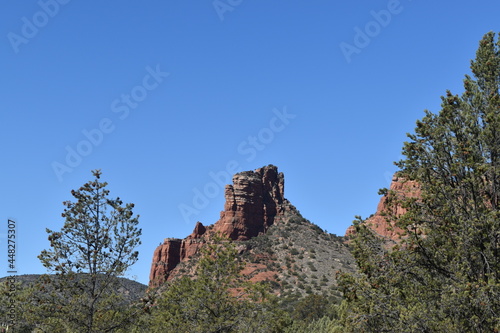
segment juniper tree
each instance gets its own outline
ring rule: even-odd
[[[238,257],[238,251],[232,242],[219,236],[215,236],[210,243],[206,243],[201,250],[201,256],[197,264],[195,277],[183,276],[164,286],[164,291],[160,296],[153,308],[150,332],[215,332],[275,332],[282,324],[282,316],[273,297],[269,293],[266,285],[257,283],[246,283],[240,273],[244,266]]]
[[[351,303],[350,314],[345,323],[352,331],[445,332],[500,332],[500,90],[500,41],[495,41],[495,33],[489,32],[480,41],[475,60],[471,62],[472,76],[466,75],[464,81],[465,92],[460,96],[448,92],[442,99],[442,109],[437,115],[427,111],[422,119],[417,121],[415,132],[408,135],[410,141],[404,144],[403,151],[404,158],[398,162],[400,178],[418,182],[421,192],[420,198],[402,197],[391,191],[387,193],[390,203],[406,208],[406,213],[398,216],[387,216],[406,232],[399,245],[389,250],[374,236],[362,221],[356,223],[357,235],[353,242],[354,253],[362,273],[359,277],[343,276],[342,283],[345,294]]]
[[[94,178],[78,189],[71,192],[76,201],[65,201],[62,216],[66,220],[60,232],[47,229],[51,249],[42,251],[39,258],[43,264],[53,275],[47,275],[38,287],[45,289],[46,293],[36,293],[40,306],[37,311],[48,318],[42,322],[47,327],[64,325],[67,330],[78,332],[109,332],[127,324],[131,317],[126,304],[118,292],[118,277],[123,275],[127,269],[137,261],[138,253],[135,249],[140,243],[141,229],[138,228],[138,216],[133,216],[134,203],[124,204],[120,198],[108,199],[109,192],[106,188],[107,182],[100,182],[101,170],[92,171]]]

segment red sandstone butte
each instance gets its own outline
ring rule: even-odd
[[[284,178],[283,173],[278,173],[277,168],[273,166],[269,166],[254,171],[249,171],[236,174],[233,178],[233,185],[227,185],[225,189],[225,200],[224,211],[221,212],[219,221],[215,223],[213,230],[234,240],[247,240],[258,235],[266,231],[269,226],[273,224],[275,216],[283,212],[282,208],[284,200]]]
[[[244,241],[263,233],[274,223],[275,218],[283,215],[287,207],[288,202],[284,198],[284,173],[279,173],[276,166],[270,165],[253,171],[247,171],[239,173],[233,176],[233,184],[225,186],[225,204],[219,220],[213,225],[205,227],[199,221],[195,227],[193,233],[184,239],[167,238],[154,252],[150,274],[150,286],[158,286],[171,279],[176,275],[175,269],[180,262],[188,260],[202,247],[204,243],[209,242],[212,235],[218,233],[233,240]]]
[[[392,208],[392,212],[388,210],[390,209],[387,202],[388,196],[386,193],[380,200],[375,214],[366,220],[366,224],[376,233],[383,237],[397,242],[403,232],[403,230],[396,226],[393,221],[387,221],[387,214],[390,213],[399,216],[405,213],[405,209],[398,205]],[[393,177],[389,190],[394,192],[398,195],[411,198],[419,197],[421,193],[418,184],[414,181],[407,180],[395,174]],[[353,226],[350,226],[346,231],[345,237],[355,234],[355,230]]]

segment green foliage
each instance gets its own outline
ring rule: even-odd
[[[328,307],[328,300],[324,296],[312,294],[305,297],[300,300],[295,304],[293,313],[292,314],[292,318],[295,320],[310,322],[314,320],[318,319],[326,315]]]
[[[53,272],[63,274],[76,273],[103,274],[117,276],[122,275],[126,269],[137,261],[138,252],[134,250],[140,243],[141,230],[137,228],[138,216],[134,217],[132,210],[135,204],[127,204],[123,206],[123,202],[118,198],[113,200],[106,198],[110,191],[105,189],[108,184],[99,182],[101,172],[97,170],[93,172],[95,179],[85,184],[78,191],[72,190],[72,195],[78,200],[74,202],[68,201],[62,203],[67,207],[61,215],[66,221],[61,231],[57,232],[47,229],[48,236],[52,250],[43,250],[39,257],[44,266]]]
[[[152,323],[151,332],[274,332],[281,326],[281,315],[278,311],[276,301],[273,296],[268,293],[268,286],[264,284],[251,284],[244,282],[239,274],[243,267],[243,263],[238,260],[237,251],[233,243],[228,240],[216,237],[213,244],[207,244],[202,250],[202,256],[199,260],[195,278],[185,276],[176,280],[170,284],[159,298],[152,313]]]
[[[119,199],[107,199],[109,191],[105,189],[107,183],[99,181],[102,172],[97,170],[93,172],[95,179],[83,185],[79,190],[71,192],[77,202],[64,201],[66,208],[62,215],[66,219],[63,228],[58,232],[47,229],[51,250],[43,250],[39,257],[45,267],[56,275],[47,275],[37,284],[31,296],[31,311],[33,315],[32,321],[43,331],[86,332],[110,332],[130,324],[135,312],[117,291],[118,287],[118,276],[123,275],[127,268],[137,261],[138,253],[135,249],[140,243],[141,230],[137,228],[139,216],[133,217],[133,204],[125,204]]]
[[[467,76],[464,81],[465,92],[460,96],[448,92],[442,99],[442,109],[437,115],[427,111],[425,117],[418,122],[414,133],[408,135],[411,141],[404,144],[403,153],[405,158],[398,163],[401,178],[418,182],[421,190],[420,198],[405,198],[391,191],[385,192],[391,205],[406,208],[406,213],[400,216],[386,215],[407,233],[401,244],[389,250],[359,221],[355,223],[356,235],[352,242],[355,257],[362,274],[358,277],[343,275],[340,280],[344,293],[350,304],[350,311],[344,322],[350,331],[378,332],[383,331],[414,332],[496,332],[500,330],[500,74],[500,41],[495,42],[495,33],[488,33],[483,38],[471,67],[474,78]]]
[[[348,308],[346,301],[339,304],[332,301],[332,299],[324,296],[311,294],[305,297],[292,300],[291,308],[292,310],[291,316],[292,322],[284,328],[283,332],[288,333],[337,333],[346,332],[342,322],[346,316]]]
[[[32,288],[23,288],[21,282],[17,281],[15,277],[11,277],[3,280],[0,286],[0,332],[5,329],[9,332],[7,329],[14,329],[15,332],[31,332],[35,326],[29,321],[32,317],[31,312],[32,312],[31,307],[30,296],[32,292]]]
[[[282,332],[289,333],[343,333],[344,329],[337,321],[325,316],[320,319],[313,321],[309,323],[299,321],[295,322],[290,326],[286,327],[286,329]]]
[[[311,224],[311,228],[319,235],[321,235],[325,233],[322,228],[314,224]]]

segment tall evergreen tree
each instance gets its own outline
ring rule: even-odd
[[[195,277],[184,276],[168,284],[153,308],[150,332],[198,332],[202,333],[245,332],[252,333],[277,332],[282,324],[282,313],[279,311],[274,297],[270,295],[265,284],[255,284],[245,282],[240,274],[244,264],[238,259],[238,252],[234,244],[228,239],[217,236],[213,238],[213,243],[205,244],[201,251],[201,256],[197,264]]]
[[[426,111],[425,117],[417,122],[415,132],[408,135],[410,141],[404,144],[403,153],[405,157],[398,163],[400,176],[418,183],[422,192],[420,198],[410,198],[389,191],[388,195],[391,203],[406,208],[406,214],[388,217],[406,232],[399,245],[387,250],[362,221],[356,223],[357,235],[353,242],[354,252],[363,274],[359,277],[343,276],[344,290],[352,305],[346,324],[354,331],[441,332],[500,332],[500,61],[500,41],[495,41],[495,33],[489,32],[480,41],[475,60],[471,61],[472,77],[466,75],[464,82],[465,91],[460,97],[448,91],[442,99],[442,110],[437,114]]]
[[[85,184],[78,190],[71,192],[76,202],[67,201],[63,203],[66,207],[61,215],[66,220],[60,232],[47,229],[51,250],[43,250],[39,257],[44,266],[55,275],[47,275],[39,287],[44,289],[46,293],[36,293],[39,306],[36,312],[43,316],[41,325],[54,332],[56,328],[64,327],[63,331],[86,332],[110,332],[127,324],[131,318],[128,307],[118,292],[118,277],[124,274],[127,269],[137,261],[138,253],[135,249],[140,243],[141,230],[137,227],[139,216],[133,216],[134,203],[124,205],[120,198],[108,199],[109,190],[105,189],[108,183],[100,181],[101,170],[92,171],[95,178]]]

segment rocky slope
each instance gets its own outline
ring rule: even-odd
[[[150,274],[150,286],[155,287],[181,275],[193,274],[199,250],[205,243],[210,241],[215,233],[220,233],[236,242],[241,257],[247,264],[242,274],[252,281],[261,281],[266,280],[274,286],[277,294],[300,294],[318,292],[336,294],[336,271],[353,271],[355,266],[354,261],[342,238],[325,232],[315,225],[303,218],[299,212],[284,196],[284,175],[274,166],[270,165],[256,170],[239,173],[234,176],[232,185],[227,185],[225,189],[225,204],[219,220],[213,225],[204,226],[198,221],[192,234],[183,239],[168,238],[155,250]]]
[[[155,250],[150,275],[150,285],[156,286],[161,284],[176,275],[174,271],[179,263],[187,260],[197,253],[201,246],[216,233],[236,241],[244,241],[264,233],[273,224],[275,219],[283,215],[290,204],[283,198],[284,186],[284,177],[282,173],[278,173],[277,168],[273,166],[269,166],[253,171],[249,171],[236,174],[233,178],[233,185],[225,185],[225,200],[224,211],[221,212],[219,221],[212,225],[205,227],[199,221],[196,225],[192,234],[183,239],[168,238]]]
[[[384,194],[381,198],[378,205],[376,213],[367,219],[365,223],[376,233],[389,241],[398,242],[403,232],[403,230],[396,226],[393,221],[387,221],[387,215],[390,214],[397,216],[404,214],[406,210],[398,204],[392,207],[388,204],[388,194]],[[395,174],[392,179],[389,189],[391,191],[397,195],[403,197],[412,198],[419,197],[421,192],[417,183],[413,181],[409,181]],[[347,229],[345,236],[351,236],[355,231],[353,225]]]

